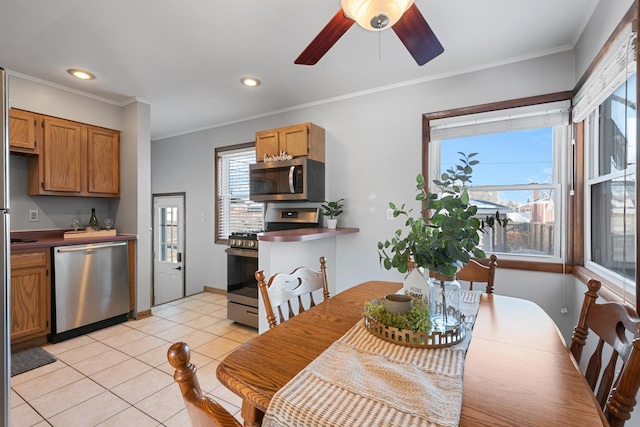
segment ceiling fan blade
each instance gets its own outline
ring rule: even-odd
[[[320,32],[294,62],[295,64],[312,65],[316,64],[324,55],[338,40],[355,22],[355,21],[345,16],[341,8],[338,12]]]
[[[444,52],[443,47],[417,7],[414,3],[404,14],[400,19],[392,28],[413,57],[420,66],[428,62]]]

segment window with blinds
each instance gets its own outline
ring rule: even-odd
[[[264,230],[264,203],[250,201],[249,172],[249,165],[255,163],[255,147],[256,146],[239,146],[216,149],[217,173],[216,179],[217,183],[216,208],[217,225],[216,230],[216,240],[226,240],[231,233],[240,232],[254,232]]]
[[[594,271],[610,282],[609,286],[624,299],[637,293],[637,215],[636,211],[637,151],[637,116],[636,35],[629,26],[615,42],[603,60],[574,98],[573,122],[577,123],[584,122],[585,163],[585,214],[584,218],[585,266]]]

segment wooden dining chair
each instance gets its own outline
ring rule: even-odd
[[[255,274],[266,310],[269,329],[273,327],[316,305],[312,292],[322,289],[324,300],[327,300],[330,296],[327,282],[325,257],[320,257],[320,272],[307,267],[296,268],[292,273],[279,273],[274,275],[266,282],[263,270],[259,270]]]
[[[473,290],[473,283],[486,283],[486,288],[485,292],[488,294],[494,294],[494,281],[497,264],[497,257],[494,253],[489,258],[483,259],[471,259],[469,263],[464,266],[456,275],[456,279],[466,282],[469,282],[470,288],[468,289]]]
[[[196,367],[190,363],[190,350],[187,344],[183,342],[176,342],[168,350],[167,357],[171,366],[175,368],[174,378],[175,382],[179,384],[188,415],[191,421],[192,426],[197,427],[240,427],[243,425],[237,420],[223,407],[212,399],[204,395],[201,390],[196,374]]]
[[[601,286],[600,282],[593,279],[589,281],[578,322],[574,330],[570,350],[578,364],[590,330],[597,336],[597,344],[586,368],[585,377],[606,417],[611,427],[622,427],[636,404],[636,396],[640,386],[640,318],[632,309],[620,303],[611,302],[597,304],[598,292]],[[603,369],[603,358],[608,360]]]

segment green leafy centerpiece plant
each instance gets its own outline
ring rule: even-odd
[[[497,213],[483,220],[477,218],[477,207],[470,202],[467,186],[471,181],[473,167],[480,162],[473,159],[478,153],[465,154],[460,152],[461,157],[458,163],[444,172],[439,179],[433,182],[438,191],[431,192],[426,189],[424,176],[420,174],[416,179],[417,198],[422,204],[420,215],[416,217],[409,216],[410,210],[405,210],[404,204],[398,209],[394,203],[389,203],[390,208],[394,210],[394,217],[406,216],[406,235],[401,228],[397,230],[391,239],[378,243],[378,250],[381,264],[387,270],[394,268],[405,274],[413,265],[429,271],[433,278],[430,282],[430,297],[431,319],[435,329],[445,330],[458,327],[460,322],[459,300],[460,288],[454,276],[472,257],[485,258],[487,254],[479,247],[481,234],[486,227],[493,228],[495,223],[505,226],[508,220]]]
[[[429,307],[424,305],[419,302],[415,302],[408,313],[393,314],[388,312],[379,300],[365,302],[364,315],[369,318],[385,325],[397,328],[403,330],[410,330],[414,332],[422,331],[423,332],[430,332],[431,328],[431,324],[429,312]]]

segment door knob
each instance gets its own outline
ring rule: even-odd
[[[179,266],[173,269],[177,270],[181,270],[182,268],[183,267]]]

